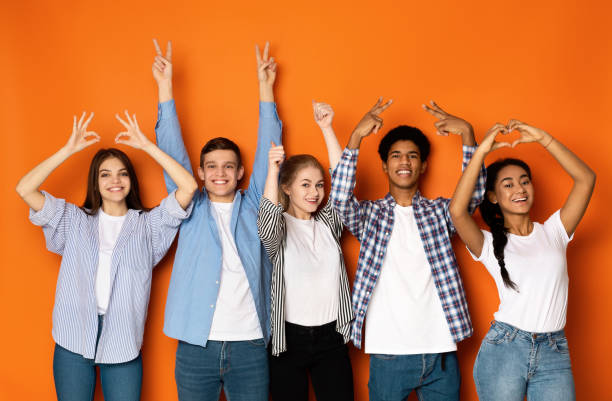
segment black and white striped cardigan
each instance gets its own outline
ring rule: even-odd
[[[274,205],[268,198],[262,197],[260,203],[257,222],[259,236],[267,252],[273,267],[271,286],[271,315],[272,355],[276,356],[287,350],[284,319],[285,289],[283,276],[284,272],[284,251],[286,244],[286,224],[281,205]],[[339,216],[329,202],[314,215],[315,220],[323,222],[330,230],[336,242],[341,265],[340,271],[338,316],[336,322],[336,331],[342,335],[346,344],[349,340],[352,321],[354,317],[351,304],[350,289],[340,242],[343,226]]]

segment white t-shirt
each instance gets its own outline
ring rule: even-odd
[[[457,350],[456,345],[451,335],[418,230],[412,206],[403,207],[396,204],[394,211],[394,224],[381,270],[367,309],[365,335],[365,353],[393,354],[397,355],[406,354],[439,353]]]
[[[483,230],[484,240],[482,252],[479,258],[472,256],[475,260],[482,262],[493,277],[497,286],[500,300],[499,310],[493,314],[496,320],[507,323],[525,331],[541,333],[561,330],[565,327],[569,280],[567,272],[566,249],[570,240],[560,218],[560,211],[556,211],[544,224],[534,223],[532,232],[526,236],[508,234],[508,242],[504,249],[504,261],[511,280],[517,285],[519,292],[506,287],[501,277],[501,271],[497,260],[494,256],[491,233]]]
[[[95,292],[98,314],[103,315],[106,313],[110,299],[111,289],[111,266],[112,254],[126,216],[112,216],[107,214],[100,208],[98,214],[99,255],[95,281]]]
[[[338,315],[340,260],[338,246],[330,230],[323,222],[312,219],[308,220],[298,219],[284,212],[286,227],[286,244],[284,252],[285,315],[285,321],[304,326],[319,326],[336,320]]]
[[[222,246],[222,267],[220,285],[210,332],[208,339],[220,341],[240,341],[256,339],[263,337],[255,305],[246,274],[238,253],[234,239],[231,233],[230,223],[233,203],[211,202],[217,225]]]

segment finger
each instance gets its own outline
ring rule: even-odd
[[[161,56],[162,54],[161,48],[160,47],[156,39],[154,37],[153,41],[157,55]]]
[[[264,48],[263,57],[263,59],[264,61],[268,61],[269,49],[269,43],[267,40]]]
[[[393,102],[393,101],[391,98],[390,100],[386,102],[386,103],[379,107],[379,109],[378,113],[379,113],[387,109]]]
[[[140,131],[138,123],[136,118],[136,114],[133,114],[132,117],[133,119],[133,123],[135,127],[138,131]]]
[[[116,113],[115,116],[118,121],[127,129],[129,130],[130,128],[129,124],[122,119],[119,115],[120,114]]]
[[[124,113],[128,121],[130,126],[133,126],[134,125],[132,120],[127,110],[124,110]]]
[[[121,132],[117,134],[115,138],[115,142],[118,142],[123,137],[129,137],[129,132]]]
[[[100,137],[98,136],[99,137],[95,137],[89,140],[85,141],[85,146],[89,146],[100,141]]]
[[[260,64],[262,63],[261,55],[260,54],[260,50],[258,44],[255,45],[256,57],[257,63]]]
[[[73,132],[77,130],[77,119],[76,115],[73,115]]]
[[[169,59],[162,56],[157,56],[156,55],[155,60],[161,63],[165,66],[171,63]]]
[[[431,99],[430,103],[434,110],[439,111],[437,112],[441,113],[445,115],[448,115],[448,113],[446,112],[441,108],[432,100]]]
[[[425,104],[422,104],[422,108],[427,112],[433,116],[439,119],[443,119],[445,116],[445,115],[432,108]]]
[[[166,56],[165,56],[168,61],[171,61],[172,55],[172,42],[169,40],[167,43],[166,52]]]
[[[495,150],[504,147],[513,147],[510,143],[506,142],[495,142],[491,149],[491,150]]]
[[[276,145],[274,141],[271,141],[271,146],[272,148],[276,147]]]
[[[375,108],[379,107],[382,102],[383,97],[379,97],[376,103],[371,109],[372,110],[377,109]]]
[[[158,70],[163,72],[165,68],[165,65],[163,63],[159,62],[155,61],[157,62],[154,62],[154,65]]]
[[[92,119],[94,115],[94,114],[92,111],[90,115],[88,118],[85,122],[83,126],[83,129],[86,129]]]
[[[86,113],[84,110],[79,120],[77,127],[80,129],[82,126],[83,121],[86,115]]]
[[[372,131],[374,133],[378,133],[381,128],[382,128],[383,124],[382,120],[379,120],[374,123],[374,127]]]

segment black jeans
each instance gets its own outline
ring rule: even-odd
[[[348,347],[344,343],[342,335],[335,331],[336,321],[324,325],[310,327],[285,322],[286,331],[287,351],[277,357],[270,355],[270,390],[273,401],[308,401],[308,375],[310,375],[317,401],[341,401],[354,399],[352,369],[348,353]]]

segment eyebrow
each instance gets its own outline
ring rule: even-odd
[[[511,180],[514,178],[512,177],[506,177],[500,180],[502,182],[507,180]],[[525,178],[529,178],[530,177],[526,174],[524,174],[520,176],[519,179]]]
[[[109,169],[101,169],[98,171],[103,172],[101,171],[111,172],[111,170]],[[117,171],[127,171],[127,168],[122,168]]]
[[[418,151],[412,150],[405,153],[410,154],[417,154],[418,156],[419,152]],[[398,150],[393,150],[395,151],[391,151],[390,154],[398,154],[402,153]]]

